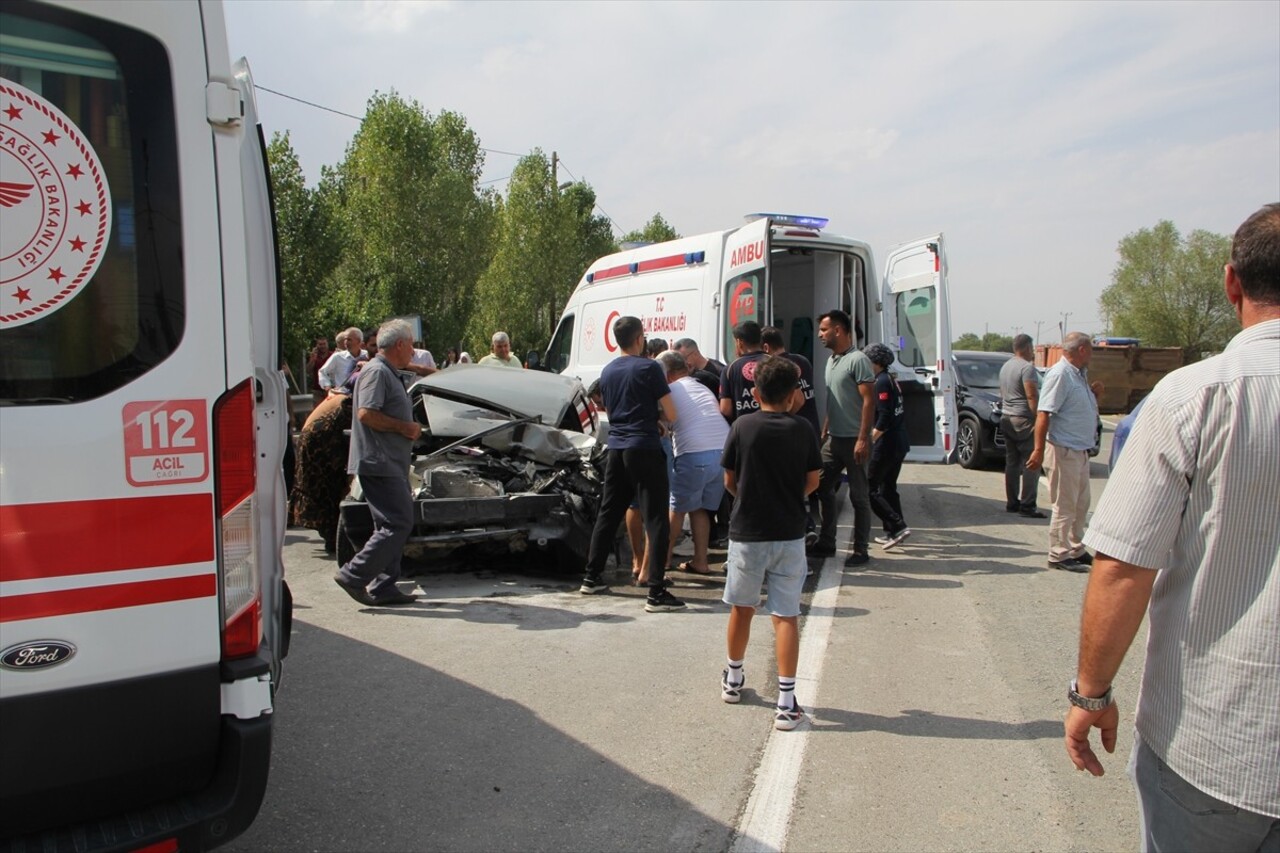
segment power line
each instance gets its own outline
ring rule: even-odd
[[[625,233],[616,223],[613,219],[599,204],[597,198],[594,209],[599,211],[609,222],[614,229],[620,234]],[[557,160],[560,167],[564,169],[575,182],[579,181],[576,177],[566,166],[562,157],[558,157]]]
[[[256,83],[254,83],[254,88],[309,106],[359,121],[364,121],[361,117],[316,103],[272,89]]]
[[[255,88],[308,106],[362,122],[364,118],[270,88],[254,82]],[[594,209],[600,212],[619,234],[625,233],[610,215],[602,207],[597,200]],[[526,156],[520,153],[488,148],[481,146],[479,150],[490,153],[519,157]],[[478,186],[508,180],[511,176],[502,177],[478,182]],[[563,158],[559,158],[558,162],[575,182],[579,180],[564,164]]]
[[[278,91],[262,85],[255,83],[255,88],[305,105],[363,122],[362,117]],[[480,147],[480,150],[491,153],[520,157],[525,156],[519,153],[490,148]]]

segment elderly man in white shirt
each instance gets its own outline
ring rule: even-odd
[[[329,393],[347,393],[342,390],[347,380],[355,370],[358,363],[368,357],[363,348],[363,333],[359,328],[350,327],[336,336],[337,349],[319,369],[318,378],[320,385]]]
[[[1095,444],[1098,413],[1096,394],[1100,392],[1100,384],[1090,385],[1086,372],[1093,351],[1089,335],[1072,331],[1064,337],[1063,356],[1047,373],[1039,396],[1034,435],[1034,448],[1027,462],[1028,470],[1047,468],[1049,498],[1053,504],[1049,529],[1048,568],[1080,573],[1088,572],[1093,559],[1082,542],[1085,518],[1091,502],[1088,452]]]
[[[720,460],[729,431],[729,425],[720,412],[718,399],[703,384],[691,377],[684,357],[672,349],[658,354],[657,359],[664,369],[678,417],[673,428],[674,476],[671,485],[670,540],[668,544],[667,565],[671,563],[673,549],[682,527],[685,515],[689,515],[694,551],[693,558],[680,565],[676,570],[700,574],[712,574],[708,561],[711,516],[719,506],[724,493],[723,475]]]
[[[1144,851],[1280,851],[1280,476],[1280,205],[1272,203],[1251,216],[1236,232],[1223,285],[1244,327],[1221,354],[1170,373],[1149,395],[1084,537],[1098,551],[1084,599],[1077,675],[1067,694],[1071,705],[1065,726],[1067,753],[1075,766],[1100,777],[1104,769],[1089,740],[1091,728],[1098,727],[1105,750],[1115,750],[1120,715],[1110,686],[1150,604],[1147,655],[1137,707],[1135,743],[1129,769],[1138,791]]]

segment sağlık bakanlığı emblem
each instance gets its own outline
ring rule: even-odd
[[[112,223],[110,195],[102,163],[78,127],[68,117],[43,97],[6,78],[0,78],[0,330],[24,325],[59,310],[84,289],[104,258]]]

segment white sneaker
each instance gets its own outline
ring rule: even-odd
[[[805,713],[798,703],[793,703],[792,708],[788,710],[775,708],[775,729],[783,731],[795,730],[805,718]]]
[[[741,691],[745,684],[745,673],[743,673],[743,681],[737,684],[732,683],[729,679],[729,671],[727,668],[723,670],[722,679],[722,698],[725,703],[736,704],[740,702],[741,698]]]
[[[909,537],[912,532],[909,527],[905,527],[887,539],[889,540],[883,543],[884,550],[889,550],[895,547]]]

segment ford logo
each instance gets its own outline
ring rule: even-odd
[[[77,647],[67,642],[52,640],[25,642],[0,652],[0,667],[10,670],[31,670],[53,666],[65,662],[75,655]]]

